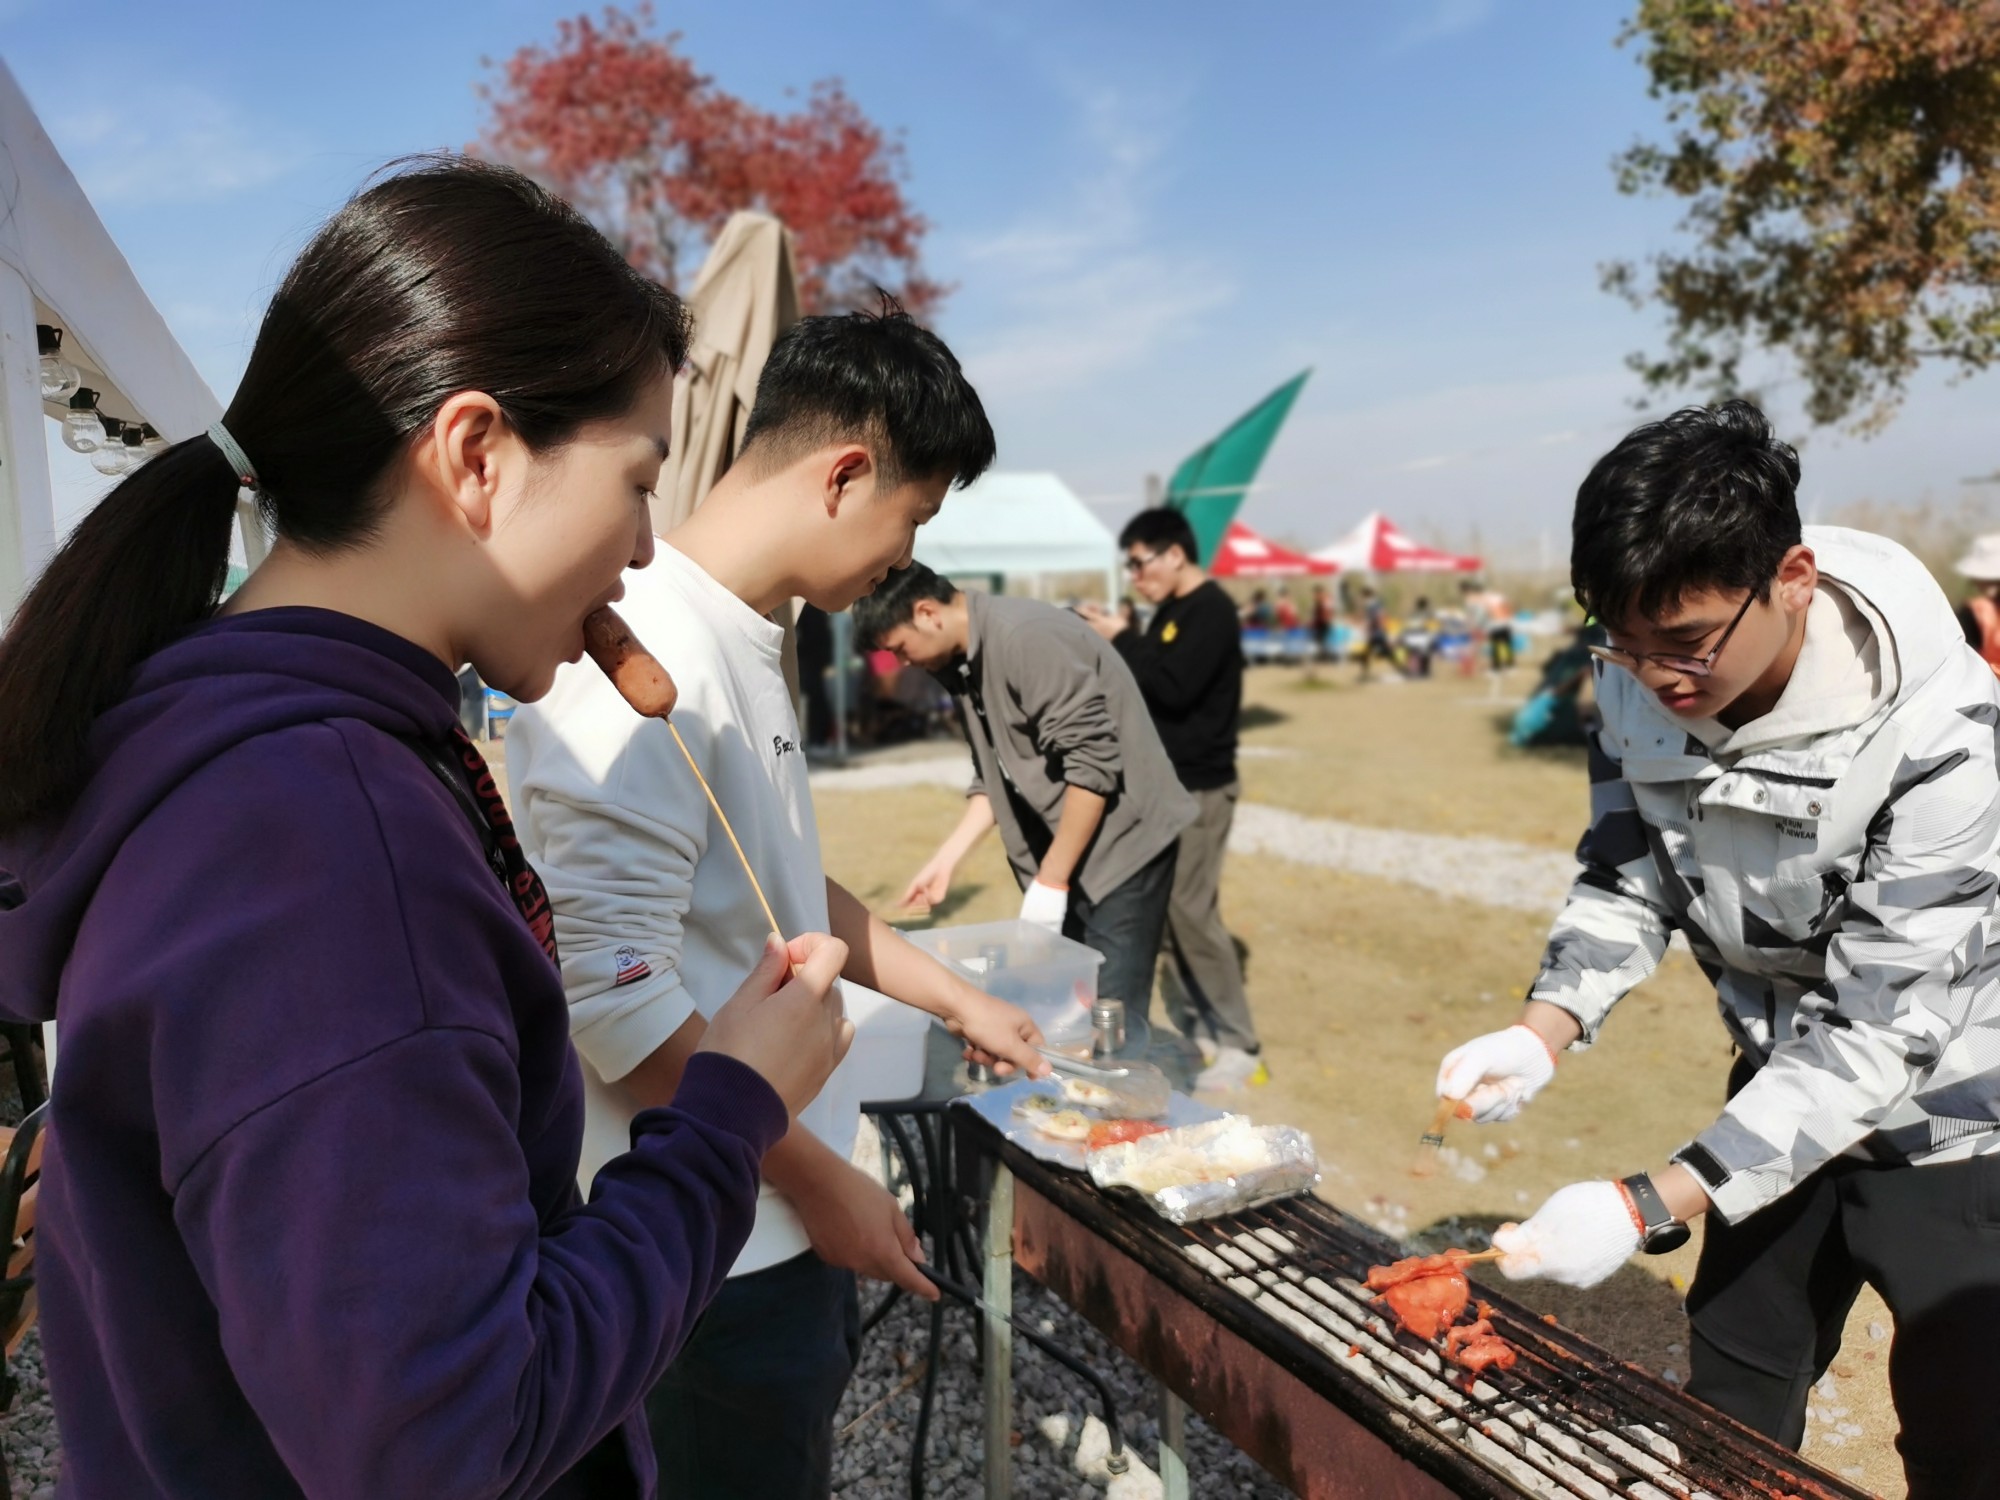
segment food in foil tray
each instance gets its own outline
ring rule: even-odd
[[[1058,1093],[1037,1091],[1024,1094],[1013,1105],[1013,1114],[1031,1123],[1067,1108],[1062,1098]]]
[[[1064,1076],[1059,1081],[1063,1094],[1071,1103],[1083,1107],[1097,1109],[1106,1109],[1116,1105],[1121,1097],[1115,1090],[1100,1083],[1072,1076]]]
[[[1035,1128],[1047,1135],[1058,1140],[1078,1142],[1087,1141],[1096,1122],[1079,1111],[1064,1109],[1041,1115],[1035,1122]]]
[[[1169,1221],[1180,1224],[1236,1212],[1312,1189],[1319,1179],[1317,1160],[1309,1135],[1292,1127],[1257,1126],[1241,1115],[1225,1115],[1221,1119],[1162,1131],[1131,1142],[1111,1145],[1090,1155],[1087,1170],[1100,1187],[1132,1190]]]
[[[1115,1119],[1099,1121],[1093,1125],[1088,1138],[1089,1149],[1095,1151],[1117,1144],[1126,1143],[1166,1131],[1169,1127],[1152,1121],[1142,1120]]]

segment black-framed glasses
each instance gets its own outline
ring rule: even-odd
[[[1700,678],[1711,675],[1716,661],[1756,597],[1756,592],[1752,590],[1710,651],[1700,657],[1658,652],[1637,653],[1610,646],[1591,645],[1587,648],[1594,657],[1636,673],[1641,666],[1650,663],[1672,673]]]
[[[1140,556],[1128,555],[1124,560],[1124,567],[1128,573],[1136,575],[1143,571],[1145,567],[1162,555],[1159,551]]]

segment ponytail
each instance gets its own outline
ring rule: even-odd
[[[684,363],[692,327],[686,308],[667,290],[642,278],[586,219],[516,171],[463,158],[431,157],[405,161],[349,201],[302,252],[273,296],[219,436],[190,438],[147,462],[87,516],[36,583],[0,644],[0,835],[63,812],[86,780],[85,746],[93,720],[121,697],[139,663],[209,616],[224,585],[240,475],[253,474],[260,507],[280,543],[322,554],[365,544],[377,531],[392,490],[385,477],[452,394],[475,389],[492,395],[512,429],[536,453],[567,443],[584,424],[625,413],[644,384]]]
[[[87,777],[86,742],[93,720],[121,697],[140,662],[211,614],[225,581],[239,485],[229,463],[207,436],[180,442],[147,462],[87,514],[36,581],[0,641],[0,833],[10,833],[67,807]]]

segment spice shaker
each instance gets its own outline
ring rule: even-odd
[[[1091,1016],[1093,1037],[1092,1054],[1094,1059],[1102,1060],[1116,1056],[1126,1043],[1126,1025],[1125,1004],[1121,999],[1101,998],[1093,1002]]]

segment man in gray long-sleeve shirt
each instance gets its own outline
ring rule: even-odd
[[[958,861],[997,823],[1024,896],[1020,916],[1086,943],[1105,957],[1097,991],[1145,1015],[1172,887],[1177,841],[1197,811],[1170,763],[1130,669],[1082,618],[1035,601],[965,593],[920,564],[911,564],[854,607],[856,638],[936,674],[958,701],[975,768],[965,816],[905,892],[906,905],[942,902]]]

